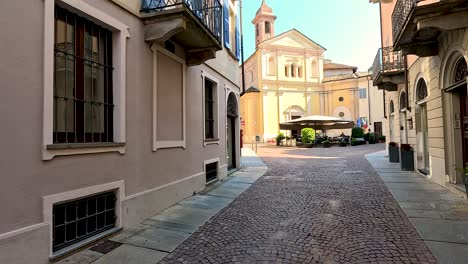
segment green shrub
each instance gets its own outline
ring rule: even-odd
[[[352,133],[351,137],[354,138],[363,138],[364,136],[364,129],[359,127],[356,127],[352,129]]]
[[[372,141],[372,142],[376,141],[376,138],[375,133],[371,132],[369,133],[368,134],[368,141]]]
[[[285,139],[285,137],[283,133],[281,131],[276,138],[277,141],[281,141],[281,140]]]
[[[326,145],[331,143],[329,142],[331,141],[325,140],[321,142],[323,143],[322,144]]]
[[[351,141],[351,145],[354,146],[358,145],[358,141],[354,138],[352,138]]]
[[[382,135],[380,135],[379,138],[379,140],[385,141],[386,140],[386,136]]]
[[[303,128],[301,132],[302,142],[305,143],[312,143],[315,139],[315,130],[311,128]]]

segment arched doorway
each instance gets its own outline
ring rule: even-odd
[[[389,114],[390,112],[389,122],[390,140],[390,142],[395,142],[394,123],[394,105],[393,100],[391,100],[389,106]]]
[[[425,80],[421,78],[417,83],[415,93],[416,109],[416,138],[417,142],[416,146],[417,156],[417,166],[419,171],[427,175],[430,175],[429,154],[428,129],[427,106],[427,101],[428,93],[427,86]]]
[[[406,120],[407,116],[406,112],[407,108],[407,96],[405,91],[401,92],[399,101],[400,111],[400,116],[399,120],[400,128],[400,143],[403,144],[407,144],[407,135]]]
[[[236,145],[237,147],[236,140],[237,123],[238,111],[238,106],[236,97],[234,93],[230,93],[228,97],[227,106],[227,132],[226,136],[227,146],[227,161],[228,169],[232,169],[236,167]]]
[[[445,67],[443,67],[442,75],[443,95],[443,105],[445,113],[444,123],[445,129],[445,137],[446,171],[449,176],[450,183],[457,184],[462,184],[462,173],[460,169],[466,166],[468,162],[468,124],[467,67],[467,63],[460,50],[456,50],[443,60]]]

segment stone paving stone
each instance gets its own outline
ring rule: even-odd
[[[167,253],[162,252],[150,249],[128,245],[123,245],[118,248],[103,256],[93,263],[98,264],[152,264],[156,263],[163,259],[167,254]]]
[[[237,176],[232,176],[228,178],[230,179],[225,180],[227,181],[225,182],[233,182],[248,183],[252,184],[260,177],[255,177]]]
[[[410,218],[410,220],[416,228],[422,239],[426,240],[435,241],[457,243],[464,243],[468,244],[468,221],[457,221],[441,219],[415,218]]]
[[[191,233],[195,232],[198,228],[198,226],[181,224],[177,223],[165,222],[158,221],[150,219],[148,219],[144,221],[140,224],[143,225],[148,226],[155,229],[162,229],[175,231],[187,233]]]
[[[432,241],[427,241],[426,243],[431,250],[438,259],[440,263],[461,264],[466,264],[468,259],[468,244],[460,244],[448,243]]]
[[[190,233],[183,232],[171,230],[160,228],[155,228],[145,225],[140,225],[138,226],[127,230],[124,234],[120,234],[110,239],[111,240],[119,242],[130,245],[152,249],[161,251],[170,252],[174,250],[178,246],[186,239],[190,236]]]
[[[103,254],[88,249],[72,255],[55,263],[56,264],[88,264],[103,256]]]
[[[202,192],[200,194],[212,196],[222,197],[229,198],[235,198],[245,191],[245,189],[241,188],[233,188],[225,187],[221,185],[220,185]]]
[[[204,209],[221,209],[228,205],[234,199],[230,198],[216,197],[205,195],[197,195],[190,197],[178,203],[178,205],[196,207]]]
[[[322,149],[304,149],[273,147],[259,147],[259,155],[270,170],[225,208],[161,261],[161,263],[436,263],[437,261],[422,240],[379,176],[372,168],[363,155],[383,149],[383,143],[369,146]],[[360,171],[363,173],[344,173],[344,171]]]
[[[210,209],[205,209],[192,206],[188,206],[176,205],[167,209],[161,213],[155,216],[150,218],[150,219],[163,222],[177,223],[180,224],[196,226],[201,226],[220,210],[216,208]]]

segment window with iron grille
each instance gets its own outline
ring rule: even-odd
[[[218,173],[217,169],[218,167],[218,163],[216,162],[212,163],[210,163],[205,165],[206,181],[207,182],[209,182],[217,178],[218,177]]]
[[[367,97],[367,92],[366,88],[360,88],[359,91],[359,98],[362,99],[366,99]]]
[[[113,142],[113,118],[112,65],[112,33],[108,30],[99,26],[56,5],[55,10],[55,31],[54,64],[54,143]]]
[[[204,80],[205,84],[205,135],[205,139],[213,139],[215,138],[214,127],[215,126],[214,122],[215,112],[214,114],[215,109],[214,107],[215,103],[214,98],[214,86],[213,82],[205,78]]]
[[[116,223],[116,197],[114,192],[109,192],[60,204],[53,205],[53,251],[59,250],[97,234],[115,227]]]

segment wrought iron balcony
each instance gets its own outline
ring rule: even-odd
[[[222,49],[221,33],[222,29],[222,7],[219,0],[142,0],[140,12],[145,23],[145,40],[151,42],[163,42],[170,39],[179,44],[189,53],[196,52],[194,61],[190,62],[190,57],[187,58],[189,65],[199,64],[208,59],[215,58],[215,52]]]
[[[392,47],[386,47],[378,49],[378,50],[372,66],[372,74],[374,87],[378,85],[379,89],[383,89],[391,91],[396,90],[396,85],[404,82],[403,76],[405,68],[405,58],[400,51],[394,51]]]
[[[393,38],[394,42],[398,39],[400,34],[406,23],[410,14],[419,1],[422,1],[420,0],[397,0],[397,1],[392,14],[392,28]]]
[[[441,33],[466,27],[466,17],[468,17],[468,0],[441,0],[437,1],[417,0],[397,0],[392,15],[392,23],[393,45],[396,50],[403,50],[403,54],[413,54],[422,57],[434,56],[438,54],[438,39]]]

